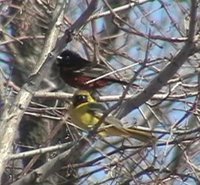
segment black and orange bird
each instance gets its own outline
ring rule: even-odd
[[[64,50],[57,58],[57,62],[59,69],[61,78],[65,81],[64,82],[73,87],[86,90],[92,90],[104,87],[113,83],[118,83],[122,85],[126,85],[130,84],[128,82],[116,79],[113,77],[105,77],[95,80],[93,80],[109,72],[108,71],[106,67],[106,66],[94,63],[83,58],[78,54],[70,50]],[[92,80],[94,81],[90,82],[88,82]],[[138,85],[133,85],[136,86]]]

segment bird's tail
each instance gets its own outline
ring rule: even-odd
[[[127,128],[117,127],[112,125],[108,125],[101,128],[100,129],[100,135],[105,136],[103,137],[114,136],[118,136],[127,137],[125,138],[131,137],[146,143],[148,142],[153,143],[157,140],[155,136],[152,134],[150,130],[148,130],[137,128]]]
[[[156,141],[156,137],[150,132],[152,131],[143,130],[136,128],[123,128],[127,133],[128,131],[129,136],[144,142],[148,142],[153,143]]]

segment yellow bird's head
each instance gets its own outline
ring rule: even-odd
[[[76,91],[72,99],[72,103],[74,107],[76,107],[80,105],[81,104],[88,102],[96,102],[96,101],[91,95],[88,91],[84,90],[80,90]]]

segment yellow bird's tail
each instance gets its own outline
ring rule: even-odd
[[[156,141],[156,137],[152,135],[153,134],[149,131],[137,128],[127,128],[119,127],[109,124],[110,125],[105,125],[101,127],[98,129],[99,135],[101,135],[103,137],[116,136],[120,136],[128,138],[129,137],[134,138],[143,142],[151,142],[151,143]]]

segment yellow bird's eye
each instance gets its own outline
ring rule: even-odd
[[[88,102],[88,97],[85,95],[76,95],[75,97],[74,95],[73,101],[73,105],[76,107],[81,104],[87,102]]]

